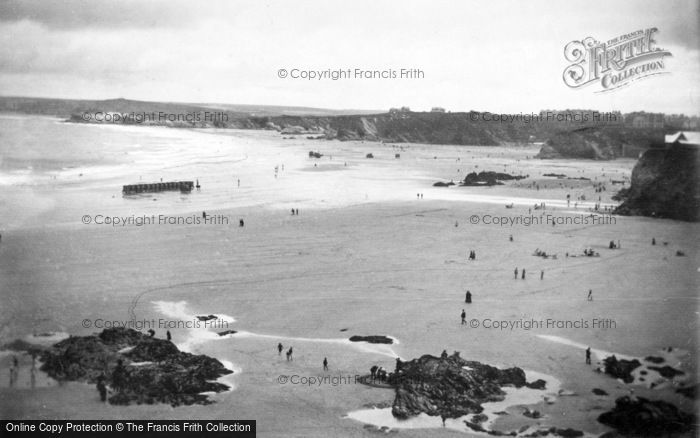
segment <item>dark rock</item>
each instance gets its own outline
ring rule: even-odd
[[[622,379],[625,383],[629,383],[633,382],[634,378],[631,374],[632,371],[642,365],[639,361],[635,359],[631,361],[625,360],[624,359],[618,360],[614,355],[605,358],[603,361],[604,365],[604,372],[616,378]]]
[[[466,426],[475,431],[480,432],[488,432],[488,430],[486,429],[478,423],[476,423],[465,420],[464,422]]]
[[[664,144],[664,133],[662,129],[629,129],[619,126],[598,126],[585,126],[581,128],[564,130],[550,134],[544,144],[536,158],[546,159],[557,158],[572,158],[602,160],[607,160],[622,156],[635,157],[641,152],[654,145]]]
[[[676,406],[661,400],[652,401],[642,398],[633,398],[625,396],[617,399],[615,408],[611,411],[605,412],[598,417],[599,422],[616,429],[624,435],[630,435],[642,437],[661,437],[681,433],[697,432],[696,420],[694,415],[680,411]]]
[[[697,398],[698,390],[699,385],[695,384],[697,385],[685,387],[677,389],[676,392],[682,395],[691,399],[695,399]]]
[[[671,367],[666,365],[662,367],[652,366],[648,366],[649,369],[657,371],[663,378],[671,379],[678,375],[684,375],[684,372]]]
[[[132,329],[116,328],[105,330],[97,336],[71,337],[56,344],[45,351],[41,358],[43,364],[41,368],[51,377],[60,380],[81,381],[95,383],[101,374],[116,393],[107,400],[113,404],[148,403],[166,403],[176,406],[182,404],[206,404],[211,402],[202,392],[219,392],[229,389],[226,385],[212,381],[224,375],[232,373],[217,360],[204,355],[195,355],[179,351],[175,345],[168,341],[150,337]],[[134,347],[123,353],[118,352],[126,347]],[[137,366],[131,362],[147,362]],[[117,373],[121,376],[115,379]]]
[[[537,381],[527,383],[526,386],[529,388],[533,389],[542,390],[546,389],[546,381],[545,381],[541,379],[535,380]]]
[[[526,179],[528,176],[516,176],[504,173],[500,173],[491,171],[483,171],[479,173],[474,172],[468,173],[459,186],[484,186],[503,185],[502,181]]]
[[[560,428],[556,428],[554,431],[554,434],[562,437],[569,438],[574,438],[584,436],[584,433],[581,431],[569,428],[564,429]]]
[[[648,356],[644,358],[645,361],[650,362],[657,364],[660,364],[664,362],[665,360],[665,359],[661,357],[652,356]]]
[[[607,396],[608,394],[607,392],[603,390],[598,388],[595,388],[591,391],[596,395],[603,396]]]
[[[143,333],[133,330],[126,330],[122,328],[111,328],[107,329],[104,329],[98,336],[104,345],[121,349],[126,347],[133,346],[146,337]]]
[[[320,158],[324,155],[319,152],[309,151],[309,158]]]
[[[230,334],[234,334],[238,332],[235,330],[226,330],[224,331],[218,332],[218,335],[221,336],[225,336]]]
[[[700,221],[700,153],[697,148],[673,147],[667,149],[651,149],[645,152],[634,167],[631,178],[631,185],[629,189],[619,192],[618,197],[624,202],[615,210],[615,214],[649,216],[682,220],[695,222]]]
[[[366,158],[370,159],[375,157],[373,155],[372,153],[368,153],[366,156]]]
[[[437,182],[432,185],[435,187],[445,187],[454,186],[455,184],[455,183],[451,181],[449,182]]]
[[[176,355],[180,353],[177,347],[172,342],[165,340],[149,337],[144,337],[138,342],[134,348],[123,354],[133,361],[137,362],[144,361],[154,361],[158,362],[163,361],[174,355]]]
[[[352,342],[366,342],[376,344],[392,344],[393,340],[387,336],[379,335],[361,336],[355,335],[348,338]]]
[[[524,412],[523,411],[523,416],[530,418],[537,419],[542,417],[542,415],[539,411],[535,410],[531,410],[526,408]]]
[[[211,315],[203,316],[196,316],[199,321],[207,321],[216,319],[219,318],[215,315],[209,314]]]
[[[488,420],[488,416],[485,414],[476,414],[471,417],[471,422],[475,423],[480,424]]]
[[[456,353],[450,356],[437,357],[426,355],[408,362],[402,361],[400,374],[396,386],[396,393],[392,409],[394,417],[404,419],[423,413],[433,416],[441,416],[445,418],[456,418],[469,414],[480,414],[483,410],[481,403],[493,401],[502,401],[506,396],[501,386],[512,385],[519,388],[526,384],[525,374],[520,368],[512,368],[503,370],[473,361],[464,360]]]

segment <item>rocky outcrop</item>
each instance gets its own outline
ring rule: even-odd
[[[468,173],[459,186],[485,186],[502,185],[503,181],[524,179],[529,176],[517,176],[504,173],[489,171],[483,171],[479,173],[474,172]]]
[[[598,417],[599,422],[616,429],[620,433],[624,435],[642,437],[658,437],[677,436],[682,433],[689,433],[693,432],[692,437],[698,432],[694,415],[680,411],[675,405],[662,401],[651,401],[644,398],[634,398],[625,396],[617,399],[615,408],[611,411],[605,412]]]
[[[635,369],[642,365],[638,360],[634,359],[630,361],[622,359],[617,359],[615,355],[604,358],[603,362],[605,373],[614,377],[621,379],[626,383],[630,383],[634,381],[634,378],[631,373]]]
[[[698,394],[698,390],[700,385],[696,384],[697,385],[688,386],[677,389],[676,392],[688,398],[692,399],[696,399]]]
[[[675,146],[668,149],[651,149],[644,153],[635,166],[632,172],[630,188],[621,190],[616,198],[624,202],[615,210],[615,214],[648,216],[698,222],[700,218],[700,160],[698,149],[691,146]]]
[[[97,336],[71,337],[56,344],[44,352],[41,359],[43,364],[41,369],[57,380],[81,381],[95,384],[101,378],[115,391],[109,399],[111,404],[152,403],[167,403],[175,406],[183,404],[206,404],[211,402],[203,392],[220,392],[229,389],[226,385],[213,381],[224,375],[232,373],[217,360],[207,356],[182,352],[169,341],[148,336],[132,329],[115,328],[106,329]]]
[[[393,339],[389,337],[383,335],[379,335],[361,336],[355,335],[348,338],[352,342],[366,342],[376,344],[393,344]]]
[[[426,355],[408,362],[401,362],[398,374],[394,374],[396,393],[391,412],[396,418],[405,419],[423,413],[433,416],[441,416],[445,418],[456,418],[469,414],[480,414],[483,410],[481,404],[486,402],[501,401],[506,397],[501,387],[508,385],[523,387],[527,384],[524,371],[516,367],[503,370],[477,362],[464,360],[456,353],[450,356],[444,354],[440,357]]]
[[[664,140],[662,129],[649,130],[645,129],[629,129],[622,126],[609,126],[603,127],[589,126],[578,129],[568,130],[562,130],[552,133],[545,142],[536,158],[546,159],[567,158],[574,158],[600,160],[607,160],[625,156],[635,156],[654,145],[662,145]]]

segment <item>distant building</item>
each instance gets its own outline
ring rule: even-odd
[[[633,128],[642,129],[662,129],[665,127],[664,114],[660,113],[648,113],[643,112],[639,113],[633,113],[626,117],[625,122],[632,126]]]
[[[440,107],[432,107],[431,110],[431,112],[444,113],[447,111],[444,108]]]
[[[665,141],[666,147],[677,147],[692,148],[696,148],[700,147],[700,132],[696,131],[680,131],[674,134],[665,136]]]

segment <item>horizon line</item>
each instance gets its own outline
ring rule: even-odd
[[[22,95],[7,95],[0,93],[0,98],[22,98],[31,99],[75,101],[100,101],[121,100],[145,103],[180,104],[197,106],[210,105],[230,105],[270,107],[295,108],[329,111],[339,111],[348,112],[355,111],[370,114],[380,110],[379,114],[387,113],[394,108],[410,107],[410,105],[405,105],[383,109],[336,108],[288,104],[250,103],[208,102],[202,102],[143,100],[132,98],[123,97],[99,98],[75,98],[42,96]],[[619,112],[624,115],[630,113],[641,112],[653,114],[678,115],[689,117],[700,117],[700,112],[695,114],[677,113],[669,113],[661,111],[653,111],[642,109],[637,109],[625,112],[619,109],[599,110],[591,108],[579,108],[582,110],[588,110],[602,112]],[[468,113],[472,112],[498,114],[525,114],[525,111],[515,112],[467,110],[450,110],[446,108],[437,106],[439,108],[443,108],[445,113]],[[574,108],[566,108],[564,109],[551,109],[554,111],[579,110]],[[429,110],[410,110],[410,112],[432,112]],[[549,109],[539,109],[537,113],[548,110]],[[535,113],[533,110],[529,113]]]

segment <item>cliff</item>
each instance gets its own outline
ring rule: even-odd
[[[607,160],[619,157],[635,157],[651,147],[663,145],[664,140],[663,136],[664,131],[659,129],[653,130],[628,129],[621,126],[608,127],[589,127],[552,133],[544,144],[536,158],[546,159],[563,158],[575,158],[601,160]]]
[[[686,147],[676,146],[669,149],[651,149],[645,152],[633,169],[630,188],[621,190],[616,197],[623,202],[615,211],[616,214],[650,216],[696,222],[700,220],[700,171],[698,148],[690,146]]]
[[[419,112],[403,111],[377,112],[270,106],[149,102],[122,99],[102,100],[72,100],[17,97],[0,97],[0,111],[60,116],[73,123],[146,125],[190,128],[256,129],[275,130],[286,135],[299,135],[312,134],[317,138],[346,140],[456,145],[489,146],[545,142],[538,158],[565,158],[610,159],[622,156],[636,157],[654,144],[663,143],[664,129],[633,129],[623,124],[593,121],[579,122],[563,119],[538,119],[521,114],[499,114],[472,112]],[[589,113],[588,109],[571,111]]]

